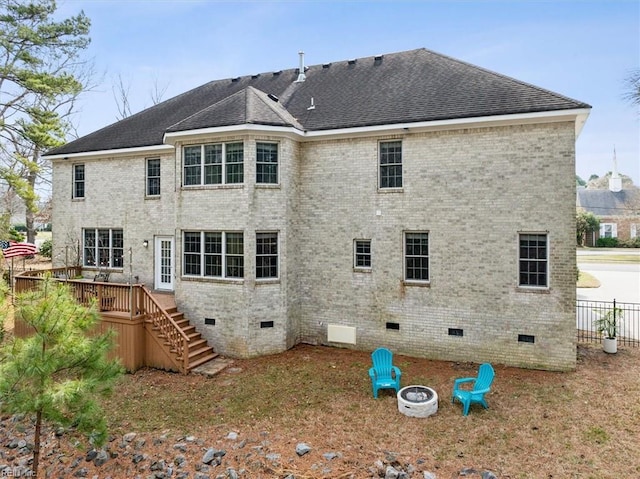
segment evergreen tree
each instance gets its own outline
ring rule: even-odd
[[[106,421],[98,404],[98,399],[109,394],[115,381],[123,371],[118,361],[108,359],[107,355],[113,344],[113,332],[99,335],[93,332],[99,320],[99,315],[94,306],[86,308],[76,302],[65,283],[46,278],[37,290],[21,294],[16,299],[15,314],[17,320],[22,320],[33,329],[34,333],[26,338],[15,338],[0,347],[0,411],[11,414],[21,413],[35,417],[33,472],[37,477],[40,452],[40,440],[42,424],[46,422],[67,427],[71,426],[89,435],[91,442],[97,446],[102,445],[107,437]]]

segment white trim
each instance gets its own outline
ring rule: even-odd
[[[76,153],[52,155],[44,155],[44,158],[52,160],[61,160],[73,159],[112,156],[128,156],[136,154],[148,154],[148,152],[162,151],[173,152],[174,148],[170,145],[162,144],[164,145],[155,145],[142,147],[124,148],[120,149],[102,150]]]
[[[481,128],[497,126],[570,121],[575,121],[575,136],[578,137],[590,112],[589,108],[574,109],[464,118],[406,123],[388,124],[372,126],[310,131],[302,130],[292,127],[271,126],[254,124],[247,124],[207,128],[177,132],[165,133],[163,137],[164,144],[145,147],[139,147],[45,156],[50,160],[138,154],[153,151],[171,151],[177,142],[214,136],[247,132],[273,133],[301,141],[307,141],[330,139],[378,136],[384,134],[401,134],[472,128]]]

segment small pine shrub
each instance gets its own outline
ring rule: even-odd
[[[52,239],[51,241],[50,239],[43,242],[40,247],[39,250],[40,255],[42,256],[50,259],[52,256]]]

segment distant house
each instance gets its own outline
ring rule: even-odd
[[[616,238],[622,242],[632,240],[640,236],[640,189],[632,184],[623,185],[623,181],[614,165],[614,169],[611,174],[607,175],[608,183],[608,188],[604,189],[587,186],[587,188],[578,188],[576,204],[577,208],[594,214],[601,221],[599,230],[586,235],[585,246],[596,246],[599,238]]]
[[[174,296],[178,307],[218,353],[238,358],[281,352],[301,342],[371,350],[384,345],[401,354],[442,359],[496,363],[561,370],[575,367],[575,141],[591,109],[587,104],[424,49],[306,66],[300,58],[300,67],[212,81],[47,153],[53,164],[54,265],[63,266],[66,251],[80,243],[82,265],[88,276],[98,269],[110,271],[111,281],[137,281]]]

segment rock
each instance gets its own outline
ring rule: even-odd
[[[75,477],[80,477],[82,478],[87,477],[88,473],[88,470],[85,468],[80,468],[72,475]]]
[[[305,443],[298,443],[295,449],[296,453],[298,456],[302,456],[310,452],[311,451],[311,447]]]
[[[386,469],[384,478],[387,479],[398,479],[400,475],[400,472],[392,466],[388,465]]]
[[[481,474],[481,478],[484,479],[497,479],[497,477],[493,472],[489,471],[483,471]]]
[[[162,471],[165,469],[166,465],[165,461],[162,458],[161,460],[153,462],[150,467],[150,470],[155,471]]]
[[[173,445],[173,449],[176,449],[184,453],[187,451],[187,445],[184,443],[178,443]]]
[[[98,451],[96,456],[93,461],[95,466],[99,467],[103,465],[110,459],[110,455],[104,450],[100,449],[102,450]]]
[[[423,474],[423,478],[426,479],[437,479],[436,475],[435,474],[430,472],[424,471]]]
[[[330,461],[340,456],[338,453],[332,452],[326,452],[328,453],[324,453],[323,456],[326,460]]]
[[[88,462],[93,461],[96,457],[98,453],[94,448],[87,453],[85,457],[85,461]]]
[[[228,479],[239,479],[239,476],[237,472],[232,468],[228,468],[227,471],[227,475]]]
[[[142,449],[145,445],[146,444],[146,440],[144,438],[140,438],[135,441],[134,449],[138,450]]]
[[[137,436],[138,435],[134,432],[130,432],[132,433],[128,433],[123,436],[123,441],[127,442],[128,443],[132,442]]]
[[[182,467],[186,462],[186,458],[184,455],[180,454],[175,457],[173,462],[175,466]]]
[[[270,453],[265,456],[267,460],[274,462],[276,462],[280,460],[281,456],[280,454],[274,453]]]
[[[137,464],[144,460],[145,458],[143,454],[135,454],[132,459],[133,464]]]
[[[207,464],[211,464],[215,458],[215,454],[216,450],[212,448],[209,448],[205,453],[202,459],[202,463]]]
[[[227,436],[226,435],[226,439],[232,440],[234,441],[238,439],[238,434],[235,432],[229,432]]]

